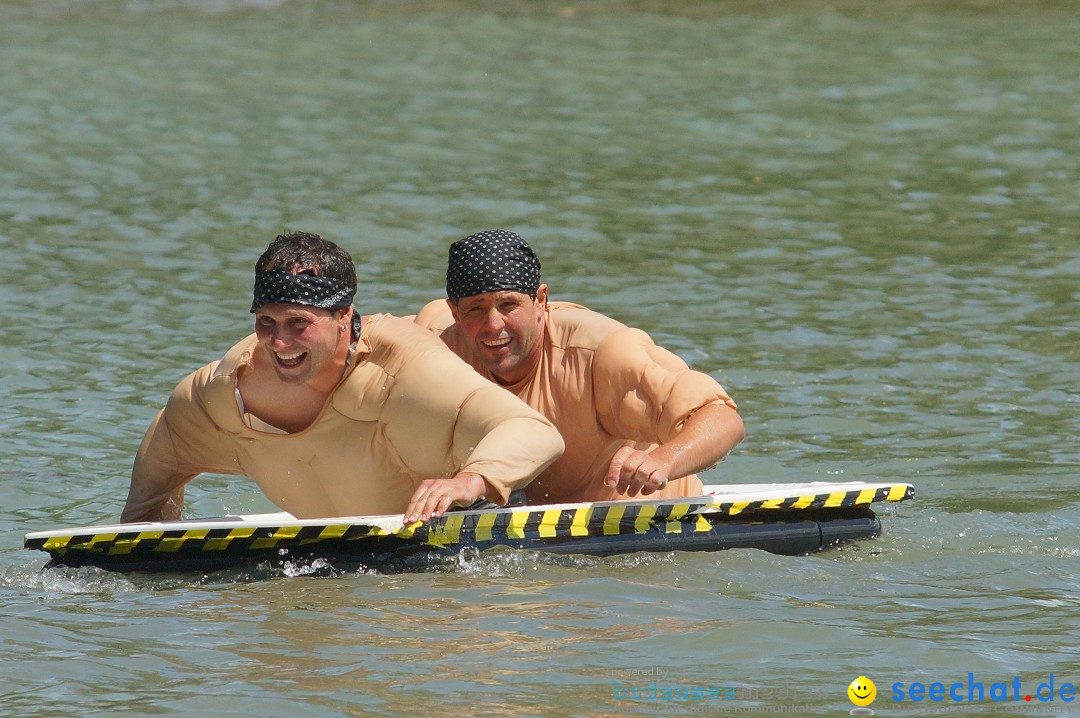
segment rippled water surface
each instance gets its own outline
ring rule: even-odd
[[[16,716],[212,715],[325,716],[432,714],[560,716],[742,712],[847,715],[847,684],[862,674],[878,683],[878,715],[982,714],[1077,715],[1076,703],[893,703],[892,684],[980,682],[1080,683],[1076,638],[1080,623],[1080,348],[1080,19],[1075,2],[512,2],[48,1],[0,3],[0,333],[0,714]],[[318,567],[287,566],[267,574],[163,577],[53,568],[20,546],[26,531],[115,520],[123,503],[132,454],[151,417],[183,373],[219,355],[249,328],[250,269],[263,246],[283,229],[313,230],[343,244],[358,260],[361,310],[409,314],[440,293],[447,243],[493,226],[517,230],[539,249],[554,297],[581,302],[643,329],[724,384],[740,404],[749,438],[706,479],[714,483],[825,480],[912,481],[917,499],[882,511],[883,536],[809,557],[778,557],[756,551],[559,559],[509,551],[466,556],[425,573],[316,575]],[[268,509],[252,484],[207,476],[188,490],[190,515]],[[648,685],[721,689],[731,700],[619,700],[619,691]]]

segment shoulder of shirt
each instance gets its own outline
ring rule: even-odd
[[[360,341],[373,345],[383,345],[395,347],[406,346],[422,337],[421,342],[437,345],[431,333],[418,325],[411,319],[383,313],[367,316],[361,334]]]
[[[251,363],[254,350],[257,345],[257,336],[253,333],[242,339],[227,350],[221,359],[205,366],[204,369],[212,367],[208,380],[216,379],[223,376],[235,376],[239,368]]]
[[[376,421],[382,416],[405,368],[411,365],[428,366],[444,357],[460,363],[434,335],[407,319],[385,314],[366,316],[356,346],[353,366],[345,380],[336,388],[330,400],[334,409],[344,416],[357,421]]]
[[[238,431],[235,398],[235,377],[240,367],[250,363],[253,350],[256,345],[255,335],[251,334],[238,342],[226,352],[222,358],[211,362],[190,373],[177,385],[169,399],[167,406],[171,416],[176,417],[182,416],[197,421],[198,417],[207,416],[220,428],[227,428]]]
[[[559,301],[547,303],[547,335],[549,343],[563,349],[594,350],[610,335],[630,328],[610,317],[577,304]]]
[[[358,360],[357,364],[372,363],[379,365],[387,374],[395,375],[406,361],[431,352],[440,357],[456,359],[436,337],[432,332],[421,327],[409,319],[379,313],[368,318],[363,327],[357,346]]]
[[[437,299],[429,302],[413,317],[413,321],[418,325],[438,334],[454,325],[454,318],[445,299]]]

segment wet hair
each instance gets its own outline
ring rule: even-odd
[[[288,232],[277,237],[267,247],[255,264],[255,273],[276,271],[294,274],[304,273],[319,277],[333,278],[345,283],[354,293],[357,285],[355,266],[351,257],[347,252],[336,244],[316,234],[304,232]]]

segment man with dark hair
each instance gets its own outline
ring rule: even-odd
[[[416,322],[440,335],[444,342],[483,376],[511,391],[552,421],[564,437],[566,452],[525,489],[530,504],[614,500],[622,496],[662,498],[699,495],[703,487],[695,473],[718,463],[745,435],[735,403],[710,376],[689,369],[679,357],[655,344],[647,334],[573,303],[548,302],[548,286],[540,282],[540,263],[533,249],[516,233],[496,229],[472,235],[450,245],[447,273],[447,300],[430,302],[416,317]]]
[[[514,397],[484,380],[428,333],[407,320],[380,314],[360,317],[352,304],[356,288],[355,267],[347,252],[316,234],[294,233],[278,236],[257,261],[251,311],[255,316],[255,333],[237,344],[222,357],[184,378],[146,433],[135,460],[128,498],[121,517],[124,522],[179,519],[185,484],[201,472],[245,475],[254,480],[273,503],[299,518],[403,513],[407,523],[441,515],[455,505],[466,506],[483,499],[504,505],[512,491],[523,486],[562,453],[563,443],[552,423]]]

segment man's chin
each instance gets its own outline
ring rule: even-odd
[[[505,385],[516,383],[519,380],[515,378],[516,374],[520,367],[520,361],[507,361],[491,364],[487,366],[488,370],[498,383]]]
[[[495,371],[507,363],[514,361],[506,347],[491,348],[481,344],[479,352],[479,357],[482,364],[491,371]]]

